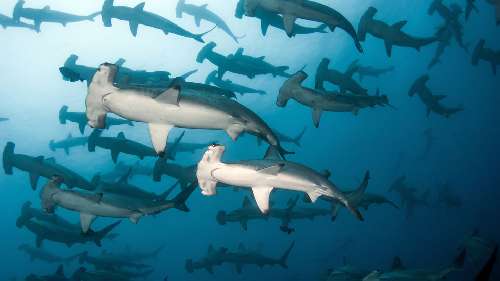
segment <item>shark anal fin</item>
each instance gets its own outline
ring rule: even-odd
[[[293,31],[296,19],[297,18],[293,15],[289,14],[284,14],[283,17],[284,27],[286,32],[288,36],[292,36],[293,35]]]
[[[117,161],[120,151],[117,149],[111,149],[111,155],[112,159],[115,164],[117,163]]]
[[[385,44],[386,52],[388,57],[391,57],[392,53],[392,49],[393,43],[390,41],[386,39],[384,42]]]
[[[262,213],[267,213],[269,210],[269,200],[270,194],[273,189],[273,187],[265,186],[253,186],[252,189],[253,194],[256,201],[257,205]]]
[[[40,175],[33,172],[29,174],[30,178],[30,184],[33,190],[36,190],[38,183],[38,182]]]
[[[158,154],[161,154],[165,152],[166,144],[168,137],[169,132],[173,127],[173,125],[167,124],[154,124],[150,123],[149,126],[150,135],[153,146],[155,150]]]
[[[320,109],[314,108],[312,112],[313,123],[316,128],[320,127],[319,126],[322,113],[322,110]]]
[[[316,200],[322,195],[320,194],[315,191],[311,191],[307,193],[312,203],[316,202]]]

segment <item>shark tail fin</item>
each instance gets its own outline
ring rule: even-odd
[[[92,21],[94,21],[97,16],[101,15],[102,12],[100,11],[96,12],[95,12],[87,16],[87,20]]]
[[[326,31],[326,28],[329,26],[325,24],[322,24],[320,25],[315,28],[315,32],[320,33],[326,33],[329,31]]]
[[[352,202],[356,202],[360,200],[358,199],[363,196],[368,186],[368,185],[370,178],[370,172],[366,171],[364,178],[362,182],[359,186],[351,195],[347,202],[347,208],[359,219],[357,220],[363,221],[364,219],[361,213],[360,212]]]
[[[24,5],[24,1],[18,1],[15,6],[13,10],[12,17],[15,22],[19,22],[21,17],[22,11]]]
[[[21,212],[20,216],[17,218],[16,222],[16,226],[19,228],[23,227],[26,222],[30,219],[32,218],[32,216],[29,212],[29,210],[31,207],[32,204],[29,200],[22,205]]]
[[[492,253],[486,263],[481,270],[476,276],[474,280],[476,281],[491,280],[490,277],[497,259],[498,247],[496,245]]]
[[[284,253],[279,260],[279,264],[284,268],[288,268],[287,261],[290,254],[295,244],[295,242],[292,242],[291,244]]]
[[[186,1],[184,0],[179,0],[176,6],[176,17],[178,18],[182,18],[183,13],[183,9]]]
[[[409,96],[411,97],[422,90],[422,89],[426,87],[426,84],[429,79],[429,76],[426,74],[424,74],[415,81],[412,85],[408,93]]]
[[[471,60],[472,65],[476,65],[478,64],[484,49],[485,41],[484,39],[480,39],[475,48],[474,49]]]
[[[153,180],[156,182],[160,182],[163,173],[163,169],[165,168],[167,159],[163,158],[158,158],[155,163],[154,167],[153,168]]]
[[[13,168],[12,159],[11,159],[14,155],[15,144],[12,142],[8,142],[5,147],[3,153],[3,165],[5,174],[10,175],[14,174],[13,173]]]
[[[94,152],[95,151],[97,138],[99,138],[102,133],[102,130],[98,129],[94,129],[92,133],[89,135],[87,143],[88,147],[88,151],[90,152]]]
[[[59,111],[59,120],[60,124],[66,124],[67,117],[66,116],[68,112],[68,106],[64,105],[64,107],[63,105]]]
[[[289,68],[289,66],[279,66],[275,67],[273,75],[275,76],[280,75],[286,74],[285,73]]]
[[[209,54],[213,52],[213,49],[217,46],[215,42],[210,42],[203,47],[198,54],[196,60],[198,63],[202,63],[208,56]]]
[[[186,202],[196,188],[197,186],[197,182],[195,181],[186,188],[181,191],[175,198],[173,198],[175,208],[182,211],[187,212],[189,212],[189,208],[186,206]]]
[[[102,241],[106,236],[121,223],[121,221],[116,221],[118,222],[113,223],[96,232],[95,233],[95,239],[94,241],[97,246],[101,247],[102,245]]]
[[[307,129],[307,128],[305,125],[304,127],[300,133],[295,137],[293,139],[293,143],[300,147],[301,147],[301,140],[305,133]]]
[[[203,38],[204,36],[212,31],[216,28],[217,28],[217,25],[213,27],[207,31],[199,34],[195,34],[193,38],[197,41],[202,43],[206,43],[205,42]]]
[[[365,12],[361,18],[358,26],[358,30],[357,34],[360,41],[364,41],[366,39],[367,27],[377,12],[378,11],[377,9],[373,7],[369,7],[367,11]]]

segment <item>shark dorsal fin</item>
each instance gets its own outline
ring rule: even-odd
[[[396,29],[400,30],[405,26],[407,22],[406,20],[401,20],[403,21],[400,21],[392,25],[392,27],[396,28]]]
[[[115,66],[116,65],[119,67],[123,66],[126,61],[124,58],[120,58],[115,62]]]
[[[121,133],[118,133],[117,138],[121,139],[125,139],[125,136],[123,132],[119,132]]]
[[[265,59],[265,56],[261,56],[256,59],[263,60]]]
[[[207,8],[208,4],[204,4],[200,6],[200,8],[205,9]]]
[[[59,276],[64,276],[64,271],[62,263],[61,265],[59,265],[57,269],[55,274]]]
[[[155,98],[158,102],[177,106],[179,105],[180,92],[180,88],[177,84],[172,87],[168,89]],[[176,83],[179,82],[178,80]]]
[[[67,139],[71,139],[72,138],[72,134],[70,132],[67,137]]]
[[[243,55],[244,49],[242,48],[238,48],[236,52],[235,51],[235,56],[239,56]]]
[[[245,196],[243,202],[242,207],[244,208],[248,208],[252,206],[249,198],[247,197],[249,196]]]
[[[326,169],[320,172],[320,174],[324,177],[328,179],[329,177],[330,179],[331,173],[328,169]]]
[[[138,11],[143,11],[145,4],[145,2],[141,2],[143,3],[140,3],[136,6],[133,8]]]
[[[43,10],[50,10],[51,9],[49,5],[47,5],[43,7]]]
[[[393,262],[391,266],[391,271],[394,271],[403,270],[406,268],[403,265],[401,258],[399,256],[395,256],[397,257],[394,257]]]
[[[272,146],[269,146],[269,147],[266,152],[264,156],[264,159],[269,160],[283,160],[278,150]]]
[[[51,157],[44,160],[46,161],[44,162],[48,163],[55,164],[56,162],[55,158]]]
[[[282,169],[284,166],[284,164],[278,163],[279,164],[274,164],[270,166],[262,168],[263,169],[256,170],[260,173],[262,173],[270,175],[275,175],[279,173]]]
[[[246,248],[243,243],[239,243],[238,248],[239,252],[246,252]]]

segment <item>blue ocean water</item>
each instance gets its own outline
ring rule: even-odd
[[[479,13],[473,12],[468,20],[461,19],[467,52],[452,41],[436,66],[429,70],[427,66],[435,53],[436,43],[420,49],[393,47],[391,58],[387,57],[384,42],[369,35],[362,44],[364,52],[359,54],[348,34],[339,28],[333,32],[298,35],[290,39],[284,31],[270,27],[266,35],[262,35],[259,20],[251,17],[235,18],[236,1],[188,0],[192,4],[207,4],[210,10],[222,17],[235,34],[242,37],[238,44],[218,28],[203,37],[206,42],[217,42],[214,51],[224,55],[234,54],[241,47],[246,55],[261,57],[275,65],[287,65],[290,73],[302,70],[310,75],[303,85],[313,88],[316,69],[322,58],[330,59],[330,67],[344,72],[355,59],[362,65],[381,67],[394,66],[394,70],[377,78],[366,77],[360,83],[373,96],[379,88],[394,107],[376,107],[363,109],[356,115],[350,112],[323,112],[319,128],[314,127],[310,109],[292,100],[283,108],[275,106],[278,92],[286,78],[260,74],[253,79],[237,74],[227,72],[223,78],[257,89],[267,91],[265,95],[250,94],[238,95],[237,101],[254,111],[274,129],[292,136],[307,128],[299,146],[284,142],[285,148],[296,153],[286,156],[288,160],[306,165],[318,171],[328,169],[331,181],[344,191],[358,187],[368,169],[371,176],[367,191],[383,195],[400,205],[398,194],[387,190],[402,175],[418,195],[430,190],[427,206],[417,207],[409,218],[403,205],[396,209],[386,205],[371,206],[366,212],[363,208],[364,221],[359,221],[342,208],[334,223],[329,215],[310,220],[291,221],[295,232],[288,234],[280,230],[280,221],[275,219],[250,221],[245,232],[238,223],[219,224],[215,217],[220,210],[230,211],[241,207],[245,195],[255,204],[250,191],[220,187],[216,196],[206,197],[198,187],[188,200],[189,213],[174,210],[144,218],[136,225],[125,219],[113,232],[120,235],[98,247],[93,244],[68,246],[45,240],[42,248],[61,256],[68,256],[86,251],[96,256],[103,251],[120,252],[127,248],[139,251],[149,251],[164,245],[158,257],[147,262],[155,270],[148,280],[216,280],[322,280],[325,271],[347,264],[370,271],[378,269],[389,270],[394,256],[399,256],[407,268],[437,269],[449,265],[467,237],[477,230],[484,239],[498,241],[500,230],[498,226],[499,200],[498,146],[500,139],[498,106],[500,81],[485,61],[471,66],[471,55],[478,40],[484,38],[489,49],[500,50],[499,27],[495,25],[494,7],[483,0],[476,1]],[[68,156],[62,150],[50,151],[49,140],[62,140],[69,134],[80,136],[77,124],[59,124],[58,112],[64,104],[72,111],[85,112],[86,82],[65,82],[59,69],[71,54],[79,55],[78,64],[94,67],[125,58],[124,66],[132,69],[169,71],[174,78],[192,70],[197,70],[187,81],[203,83],[208,74],[217,68],[209,62],[197,63],[196,58],[204,43],[139,25],[137,37],[132,36],[127,21],[113,20],[112,27],[105,27],[99,15],[94,20],[67,24],[43,23],[39,33],[29,29],[9,28],[0,30],[0,116],[10,119],[0,123],[0,148],[13,141],[17,153],[55,158],[57,162],[90,180],[97,173],[105,174],[115,166],[107,150],[98,148],[90,153],[86,146],[74,147]],[[13,175],[0,174],[0,189],[3,208],[0,248],[3,255],[0,270],[1,280],[22,280],[31,273],[44,275],[55,272],[58,264],[33,261],[17,247],[25,243],[35,246],[36,236],[24,228],[16,228],[16,221],[24,202],[31,201],[34,207],[40,207],[40,191],[47,180],[41,179],[36,191],[31,190],[27,173],[14,169]],[[407,20],[404,31],[416,36],[432,36],[444,20],[437,15],[429,16],[427,10],[432,1],[343,0],[339,1],[318,1],[340,11],[356,28],[364,12],[371,6],[378,8],[376,18],[389,23]],[[234,265],[215,266],[213,275],[202,269],[189,274],[184,267],[187,259],[200,260],[206,255],[209,245],[236,250],[240,243],[273,257],[279,257],[294,240],[295,245],[288,259],[288,268],[245,265],[242,274],[237,274]],[[233,142],[225,132],[174,128],[168,138],[171,142],[185,130],[184,142],[208,143],[215,141],[226,145],[225,162],[262,158],[267,148],[266,143],[258,144],[254,136],[245,135]],[[448,118],[431,113],[428,117],[424,105],[418,97],[409,97],[408,92],[413,82],[423,74],[429,74],[428,86],[436,95],[446,95],[443,104],[463,106],[464,110]],[[191,16],[175,17],[176,1],[147,1],[144,10],[160,14],[195,34],[211,30],[214,24],[204,21],[198,27]],[[29,0],[24,6],[40,8],[49,5],[52,10],[84,15],[100,11],[103,1]],[[114,126],[102,133],[106,136],[115,136],[121,131],[129,139],[151,146],[147,125],[136,121],[135,126]],[[151,177],[138,175],[129,180],[132,184],[160,194],[176,181],[164,176],[161,182],[154,182]],[[274,206],[285,207],[289,198],[300,195],[299,206],[330,208],[330,204],[320,200],[313,205],[303,202],[301,194],[277,189],[270,196]],[[463,271],[451,273],[448,280],[472,280],[487,256],[483,256],[478,264],[467,258]],[[445,183],[461,199],[461,206],[450,208],[439,204],[439,189]],[[201,159],[205,148],[192,153],[179,153],[174,162],[185,166],[194,165]],[[10,16],[17,0],[4,0],[0,5],[0,13]],[[80,220],[77,213],[59,208],[57,213],[76,223]],[[77,261],[64,264],[65,272],[68,277],[82,265]],[[99,229],[117,219],[98,218],[92,228]],[[139,158],[121,154],[118,160],[133,165]],[[141,1],[116,1],[115,5],[135,7]],[[432,129],[433,142],[429,149],[424,132]],[[154,166],[155,158],[140,160],[143,165]],[[312,27],[317,23],[298,20],[300,24]],[[490,280],[500,280],[498,270]],[[89,135],[93,129],[86,127],[85,136]],[[457,1],[457,5],[464,6],[466,1]],[[330,84],[328,90],[338,89]]]

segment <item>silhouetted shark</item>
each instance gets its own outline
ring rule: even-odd
[[[14,19],[2,14],[0,14],[0,27],[1,25],[4,29],[12,27],[23,28],[25,28],[35,30],[35,26],[31,24],[26,23],[19,21],[14,20]]]
[[[83,146],[87,145],[88,137],[73,137],[71,133],[66,137],[66,138],[60,141],[56,141],[52,140],[49,142],[49,146],[50,150],[54,152],[58,149],[63,149],[66,155],[69,155],[70,152],[70,148],[79,146]]]
[[[69,107],[65,105],[60,108],[59,114],[59,120],[60,124],[65,124],[69,121],[78,124],[79,131],[83,136],[86,126],[88,125],[86,116],[84,112],[72,112],[68,111]],[[122,119],[120,118],[106,117],[106,129],[112,126],[125,125],[134,126],[134,123],[128,120]]]
[[[359,85],[352,77],[357,70],[357,61],[354,61],[349,67],[346,72],[341,72],[337,70],[333,69],[328,69],[329,64],[330,60],[324,57],[318,66],[316,71],[315,82],[315,88],[317,89],[324,90],[324,83],[328,82],[338,86],[340,93],[350,92],[357,95],[368,95],[367,90]]]
[[[484,47],[485,43],[485,39],[480,39],[475,48],[473,52],[471,61],[472,65],[476,65],[482,60],[490,63],[492,71],[496,76],[497,71],[497,67],[500,63],[500,50],[495,51],[489,48]]]

